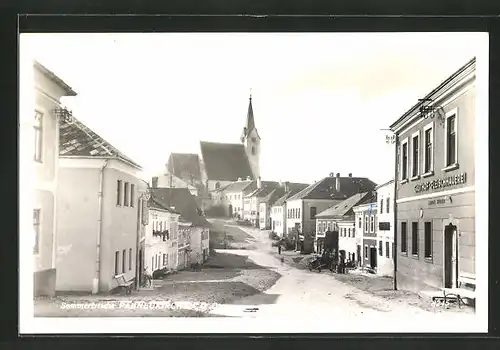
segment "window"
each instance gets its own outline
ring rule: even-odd
[[[348,228],[348,237],[351,237],[351,228]]]
[[[362,219],[361,215],[358,219],[358,224],[359,228],[362,228]]]
[[[383,199],[381,199],[380,202],[381,214],[383,211]]]
[[[34,249],[34,253],[37,254],[39,253],[39,249],[40,229],[40,209],[34,209],[33,212],[33,227],[35,236]]]
[[[424,174],[429,173],[433,170],[433,126],[432,121],[429,125],[424,128]]]
[[[408,176],[407,171],[408,173],[408,143],[406,139],[402,144],[401,147],[401,180],[407,180]]]
[[[35,137],[34,160],[38,162],[42,162],[42,158],[43,138],[43,114],[37,111],[35,111],[35,115],[34,134]]]
[[[420,152],[419,145],[419,132],[418,132],[412,136],[412,163],[411,170],[412,168],[411,177],[415,177],[419,175],[419,150]]]
[[[315,207],[310,207],[310,217],[311,219],[315,219],[317,212],[317,208]]]
[[[166,266],[168,264],[167,255],[168,254],[163,254],[163,266]]]
[[[414,255],[418,256],[418,242],[419,244],[418,237],[418,222],[412,222],[412,255]]]
[[[446,136],[445,151],[446,159],[446,163],[445,161],[446,166],[451,166],[457,163],[456,151],[457,153],[457,145],[456,134],[457,130],[456,119],[456,112],[449,114],[446,118],[445,128]]]
[[[118,275],[119,273],[119,251],[116,251],[115,254],[115,275]]]
[[[133,270],[132,269],[132,248],[129,248],[129,271]]]
[[[370,231],[371,233],[375,232],[375,217],[376,216],[372,215],[370,217]]]
[[[136,185],[132,184],[130,186],[130,207],[134,207],[135,197],[135,186]]]
[[[127,250],[123,249],[122,254],[122,273],[125,273],[126,269],[125,271],[126,263],[126,251]]]
[[[252,146],[252,152],[251,150],[253,156],[254,154],[255,156],[256,151],[255,146]]]
[[[379,241],[379,256],[383,256],[383,242],[381,241]]]
[[[385,242],[386,258],[390,258],[389,251],[390,247],[390,243],[387,241]]]
[[[401,252],[403,253],[407,253],[407,222],[401,222]]]
[[[301,219],[300,218],[300,207],[298,210],[298,214],[297,218]]]
[[[368,232],[369,228],[369,223],[368,216],[365,216],[365,230],[363,231]]]
[[[432,223],[430,222],[425,222],[424,225],[424,257],[430,259],[428,258],[432,258]]]
[[[122,180],[118,180],[117,183],[117,201],[116,205],[119,206],[123,205],[122,204]]]
[[[389,213],[390,211],[390,198],[389,196],[386,200],[386,213]],[[381,207],[381,212],[383,211],[383,207]]]
[[[368,259],[368,247],[369,246],[365,245],[364,250],[364,258],[367,259]]]
[[[352,228],[352,237],[355,237],[355,228]]]

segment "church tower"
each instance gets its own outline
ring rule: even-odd
[[[250,92],[249,103],[246,122],[246,126],[244,127],[242,136],[241,137],[241,141],[245,148],[248,159],[250,163],[254,178],[256,181],[260,176],[260,137],[255,126],[252,103],[252,96]]]

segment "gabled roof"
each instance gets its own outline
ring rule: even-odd
[[[68,85],[59,77],[54,73],[39,62],[35,60],[33,64],[35,69],[39,71],[49,79],[56,83],[58,85],[65,91],[67,97],[68,96],[75,96],[78,94]]]
[[[253,181],[249,181],[245,180],[243,181],[237,181],[230,184],[224,189],[227,192],[241,192],[245,190],[246,188],[251,186]]]
[[[268,203],[270,207],[271,206],[280,198],[285,194],[285,189],[282,187],[275,189],[270,193],[259,201],[262,203]]]
[[[358,193],[339,203],[327,209],[316,215],[317,218],[327,217],[331,218],[332,217],[340,217],[353,214],[353,207],[365,200],[367,196],[371,198],[371,192],[366,192],[362,193]]]
[[[200,141],[201,152],[208,180],[229,181],[236,181],[240,178],[245,178],[249,177],[253,180],[253,173],[243,144],[237,144],[219,143]]]
[[[251,197],[256,196],[259,198],[264,197],[271,193],[273,191],[272,190],[280,188],[282,186],[278,183],[280,182],[270,181],[262,181],[261,185],[261,189],[256,187],[257,182],[255,182],[255,186],[250,187],[251,189],[247,191],[247,195],[244,197]]]
[[[141,166],[136,163],[129,158],[77,119],[75,117],[71,117],[69,121],[64,118],[59,118],[60,131],[59,140],[59,157],[71,157],[73,156],[80,157],[114,158],[119,159],[128,163],[141,170]]]
[[[187,188],[152,188],[151,193],[155,200],[165,207],[169,208],[174,207],[176,212],[179,212],[183,220],[186,220],[190,222],[195,226],[202,227],[210,227],[210,223],[207,221],[197,203],[195,197],[191,194]]]
[[[468,70],[475,70],[476,57],[474,57],[440,84],[433,90],[425,96],[423,100],[428,100],[433,101],[432,97],[441,91],[445,90],[454,84],[458,80],[464,77],[459,77]],[[390,129],[394,130],[398,124],[402,123],[406,118],[418,110],[418,109],[423,103],[419,101],[405,113],[392,124],[390,125]]]
[[[152,195],[148,201],[148,207],[151,209],[155,209],[165,211],[176,214],[180,214],[180,213],[172,209],[167,207],[154,198]]]
[[[174,175],[190,184],[201,183],[201,175],[199,157],[197,154],[183,153],[171,153],[167,165],[167,170]]]
[[[371,191],[375,188],[376,184],[367,178],[353,177],[339,177],[340,185],[339,191],[336,191],[336,177],[326,177],[320,181],[316,182],[288,199],[288,200],[307,199],[331,199],[336,200],[348,198],[356,193]]]
[[[303,189],[292,189],[285,193],[282,197],[278,198],[276,202],[272,205],[275,206],[281,206],[285,203],[287,199],[293,196],[302,190]]]

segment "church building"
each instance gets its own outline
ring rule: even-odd
[[[257,180],[260,176],[260,143],[261,139],[256,128],[252,104],[252,97],[250,94],[246,123],[240,138],[240,143],[225,143],[200,141],[200,154],[176,153],[171,153],[167,163],[165,177],[174,176],[197,188],[200,198],[208,198],[208,194],[213,191],[228,185],[233,182],[244,179]]]

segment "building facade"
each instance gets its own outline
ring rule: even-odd
[[[474,58],[427,95],[424,104],[418,103],[390,126],[396,137],[398,154],[397,161],[397,249],[397,276],[398,288],[418,291],[457,286],[458,278],[462,275],[475,275],[475,146],[476,90],[476,62]]]
[[[355,221],[358,228],[356,238],[355,236],[357,262],[360,267],[371,269],[373,271],[377,270],[378,255],[377,252],[377,232],[376,228],[377,222],[377,211],[376,196],[373,196],[367,199],[367,203],[363,203],[353,208],[355,215]]]
[[[60,121],[59,184],[57,196],[57,226],[58,238],[57,265],[60,270],[57,279],[57,291],[78,291],[107,292],[118,286],[115,275],[124,274],[126,281],[135,279],[137,271],[136,267],[138,242],[141,228],[141,190],[144,186],[141,167],[128,158],[74,117],[67,121]],[[75,186],[75,179],[78,179],[78,186]]]
[[[149,201],[148,205],[149,209],[149,224],[146,229],[145,242],[145,261],[149,263],[145,267],[146,272],[152,275],[154,271],[166,268],[169,270],[176,270],[178,265],[178,248],[177,243],[178,229],[178,225],[180,214],[162,206],[162,205],[155,201],[153,196]]]
[[[395,250],[394,243],[394,179],[384,184],[380,185],[376,187],[378,204],[377,219],[378,223],[377,228],[378,265],[377,270],[377,274],[384,276],[394,276],[394,254]]]
[[[59,119],[64,116],[59,116],[56,110],[61,110],[61,97],[77,95],[71,88],[52,72],[38,62],[34,62],[30,68],[33,70],[33,77],[35,100],[35,110],[31,119],[33,136],[34,142],[34,151],[30,160],[34,166],[34,198],[33,219],[34,241],[33,253],[34,259],[34,296],[45,295],[54,296],[56,287],[57,269],[56,259],[57,241],[57,203],[56,199],[58,187],[59,168],[58,164],[59,144]]]

